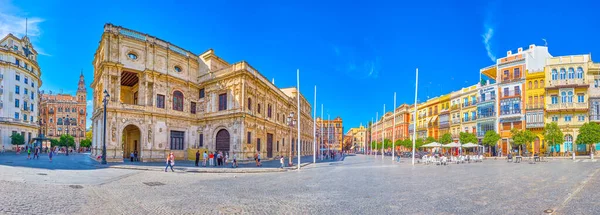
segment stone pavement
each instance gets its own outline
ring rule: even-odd
[[[319,163],[307,166],[299,171],[278,172],[257,174],[200,174],[184,172],[171,173],[107,168],[91,170],[51,170],[0,165],[0,202],[4,203],[0,209],[1,214],[224,214],[540,214],[549,209],[558,214],[600,214],[596,196],[600,191],[600,162],[575,162],[568,160],[554,160],[537,164],[521,163],[508,163],[503,160],[487,160],[482,163],[458,164],[443,166],[417,164],[413,167],[408,159],[402,159],[401,163],[392,162],[388,156],[383,160],[369,156],[347,156],[342,162]],[[42,170],[48,175],[38,175]]]

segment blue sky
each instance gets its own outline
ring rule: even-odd
[[[313,103],[313,86],[318,85],[318,114],[322,103],[325,107],[325,114],[343,117],[345,130],[368,121],[383,110],[383,103],[389,111],[393,103],[393,93],[397,92],[397,103],[413,103],[415,68],[419,67],[419,101],[477,83],[479,69],[492,64],[492,58],[505,56],[507,50],[512,50],[532,44],[543,45],[546,39],[552,56],[600,52],[598,3],[591,1],[482,1],[343,1],[214,1],[138,1],[103,1],[99,3],[76,1],[14,1],[0,0],[0,36],[10,32],[20,35],[24,33],[24,18],[30,18],[29,33],[38,51],[44,54],[38,58],[43,74],[43,89],[58,92],[72,93],[76,91],[79,73],[83,69],[88,88],[92,77],[92,61],[105,23],[112,23],[153,35],[196,53],[213,48],[217,54],[229,62],[246,60],[268,78],[274,78],[278,87],[295,86],[295,69],[301,70],[301,91],[309,101]],[[88,99],[92,98],[89,88]]]

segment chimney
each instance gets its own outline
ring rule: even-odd
[[[507,56],[509,56],[513,53],[510,51],[511,50],[507,51]]]
[[[523,48],[521,47],[518,48],[518,53],[521,53],[523,50]]]

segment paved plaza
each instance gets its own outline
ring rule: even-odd
[[[299,171],[289,169],[283,172],[245,173],[202,173],[178,170],[174,172],[151,171],[102,167],[85,155],[58,156],[51,164],[45,156],[37,160],[25,160],[26,155],[0,155],[0,214],[544,214],[545,210],[551,209],[556,214],[600,214],[600,205],[597,197],[600,190],[600,163],[587,160],[576,162],[569,160],[552,160],[535,164],[523,163],[508,163],[504,160],[487,160],[482,163],[456,164],[441,166],[419,164],[413,167],[406,158],[399,163],[393,163],[390,157],[385,158],[360,155],[348,156],[341,160],[308,165]]]

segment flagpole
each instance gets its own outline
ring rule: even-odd
[[[314,120],[313,121],[313,163],[316,163],[316,121]],[[314,103],[313,103],[315,107],[313,112],[314,112],[313,120],[316,119],[316,103],[317,89],[315,84],[314,97]]]
[[[413,116],[414,124],[413,132],[412,155],[412,164],[414,167],[415,161],[415,150],[416,138],[417,122],[416,118],[417,112],[417,101],[418,83],[418,67],[416,70],[415,95],[414,110]]]
[[[394,161],[395,155],[395,126],[396,120],[395,122],[396,117],[395,113],[396,107],[396,92],[394,92],[394,104],[393,109],[394,109],[393,113],[393,117],[392,134],[392,161]]]
[[[299,69],[297,69],[297,114],[298,112],[297,117],[297,148],[298,164],[297,169],[300,170],[301,159],[300,154],[300,138],[301,140],[300,133],[300,126],[301,122],[300,117],[301,116],[300,109],[300,90],[299,79]]]
[[[377,148],[376,150],[377,143],[375,146],[375,152],[374,155],[376,159],[377,156]],[[378,116],[378,112],[376,112],[376,118],[375,119],[379,120]],[[375,129],[377,132],[377,127],[378,127],[376,124],[376,129]],[[375,140],[377,140],[377,136],[375,136]]]
[[[369,145],[369,153],[372,154],[373,148],[372,141],[373,143],[373,137],[375,133],[375,129],[373,129],[373,128],[375,124],[374,120],[373,119],[372,117],[371,124],[372,122],[371,127],[371,133],[369,137],[370,142]]]
[[[323,128],[324,130],[323,125],[323,120],[324,122],[323,115],[323,103],[321,106],[321,126],[320,130],[321,134],[321,141],[319,149],[319,155],[321,160],[323,160],[323,152],[322,150],[324,146],[324,136],[323,131],[324,133]]]

